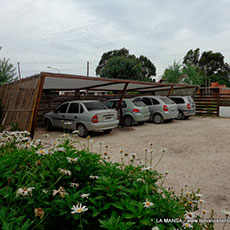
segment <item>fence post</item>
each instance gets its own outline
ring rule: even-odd
[[[220,104],[220,97],[218,93],[217,98],[217,116],[219,116]]]

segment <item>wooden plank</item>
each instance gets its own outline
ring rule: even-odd
[[[45,78],[45,77],[41,75],[39,81],[37,85],[37,88],[35,96],[33,109],[31,115],[31,119],[30,123],[29,130],[31,134],[31,138],[33,139],[35,130],[36,121],[39,107],[41,98],[42,96],[42,92],[44,84]]]

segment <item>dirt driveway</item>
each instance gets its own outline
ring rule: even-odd
[[[163,173],[167,171],[168,175],[164,185],[167,187],[172,187],[175,191],[180,192],[180,189],[188,185],[187,191],[195,190],[199,188],[204,197],[202,198],[205,202],[203,206],[206,210],[214,209],[216,218],[223,218],[224,216],[221,210],[230,210],[230,119],[222,118],[206,118],[194,117],[185,121],[176,121],[159,125],[148,123],[141,125],[134,126],[133,128],[118,128],[113,130],[111,134],[95,134],[90,139],[90,147],[95,152],[100,152],[100,143],[103,143],[101,153],[107,152],[112,161],[121,162],[120,153],[120,149],[128,153],[135,153],[140,160],[145,161],[145,148],[150,149],[152,144],[152,148],[156,149],[154,161],[157,162],[161,155],[159,151],[164,148],[167,149],[161,161],[157,166],[157,170]],[[35,138],[44,139],[43,134],[47,132],[43,130],[38,130],[35,134]],[[58,137],[62,132],[55,131],[50,133],[49,141]],[[87,139],[73,137],[79,140],[82,147],[85,143],[87,147]]]

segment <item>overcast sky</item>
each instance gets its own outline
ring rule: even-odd
[[[230,0],[116,0],[112,1],[106,0],[0,0],[0,46],[2,46],[0,57],[10,58],[11,63],[16,66],[19,61],[23,78],[42,71],[57,72],[86,75],[86,62],[90,61],[90,75],[95,77],[95,69],[103,53],[108,51],[125,47],[133,54],[137,56],[143,55],[149,58],[157,68],[157,76],[161,75],[166,67],[173,64],[174,60],[181,61],[189,49],[201,48],[201,52],[211,50],[215,52],[221,52],[225,57],[225,62],[230,62]],[[48,65],[57,69],[47,69]]]

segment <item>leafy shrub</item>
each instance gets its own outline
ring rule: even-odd
[[[56,141],[52,147],[44,149],[40,141],[31,141],[27,132],[2,132],[0,136],[0,229],[7,229],[71,229],[106,229],[110,230],[117,229],[123,230],[134,229],[138,230],[149,229],[185,229],[184,222],[189,211],[193,211],[192,205],[188,203],[188,199],[199,200],[195,193],[178,197],[174,193],[163,188],[161,181],[164,181],[164,176],[149,168],[108,162],[99,155],[85,150],[76,150],[73,146],[73,140],[66,135]],[[192,223],[195,229],[203,229],[204,225],[199,223]],[[165,219],[179,220],[178,222],[164,223],[158,220]]]

